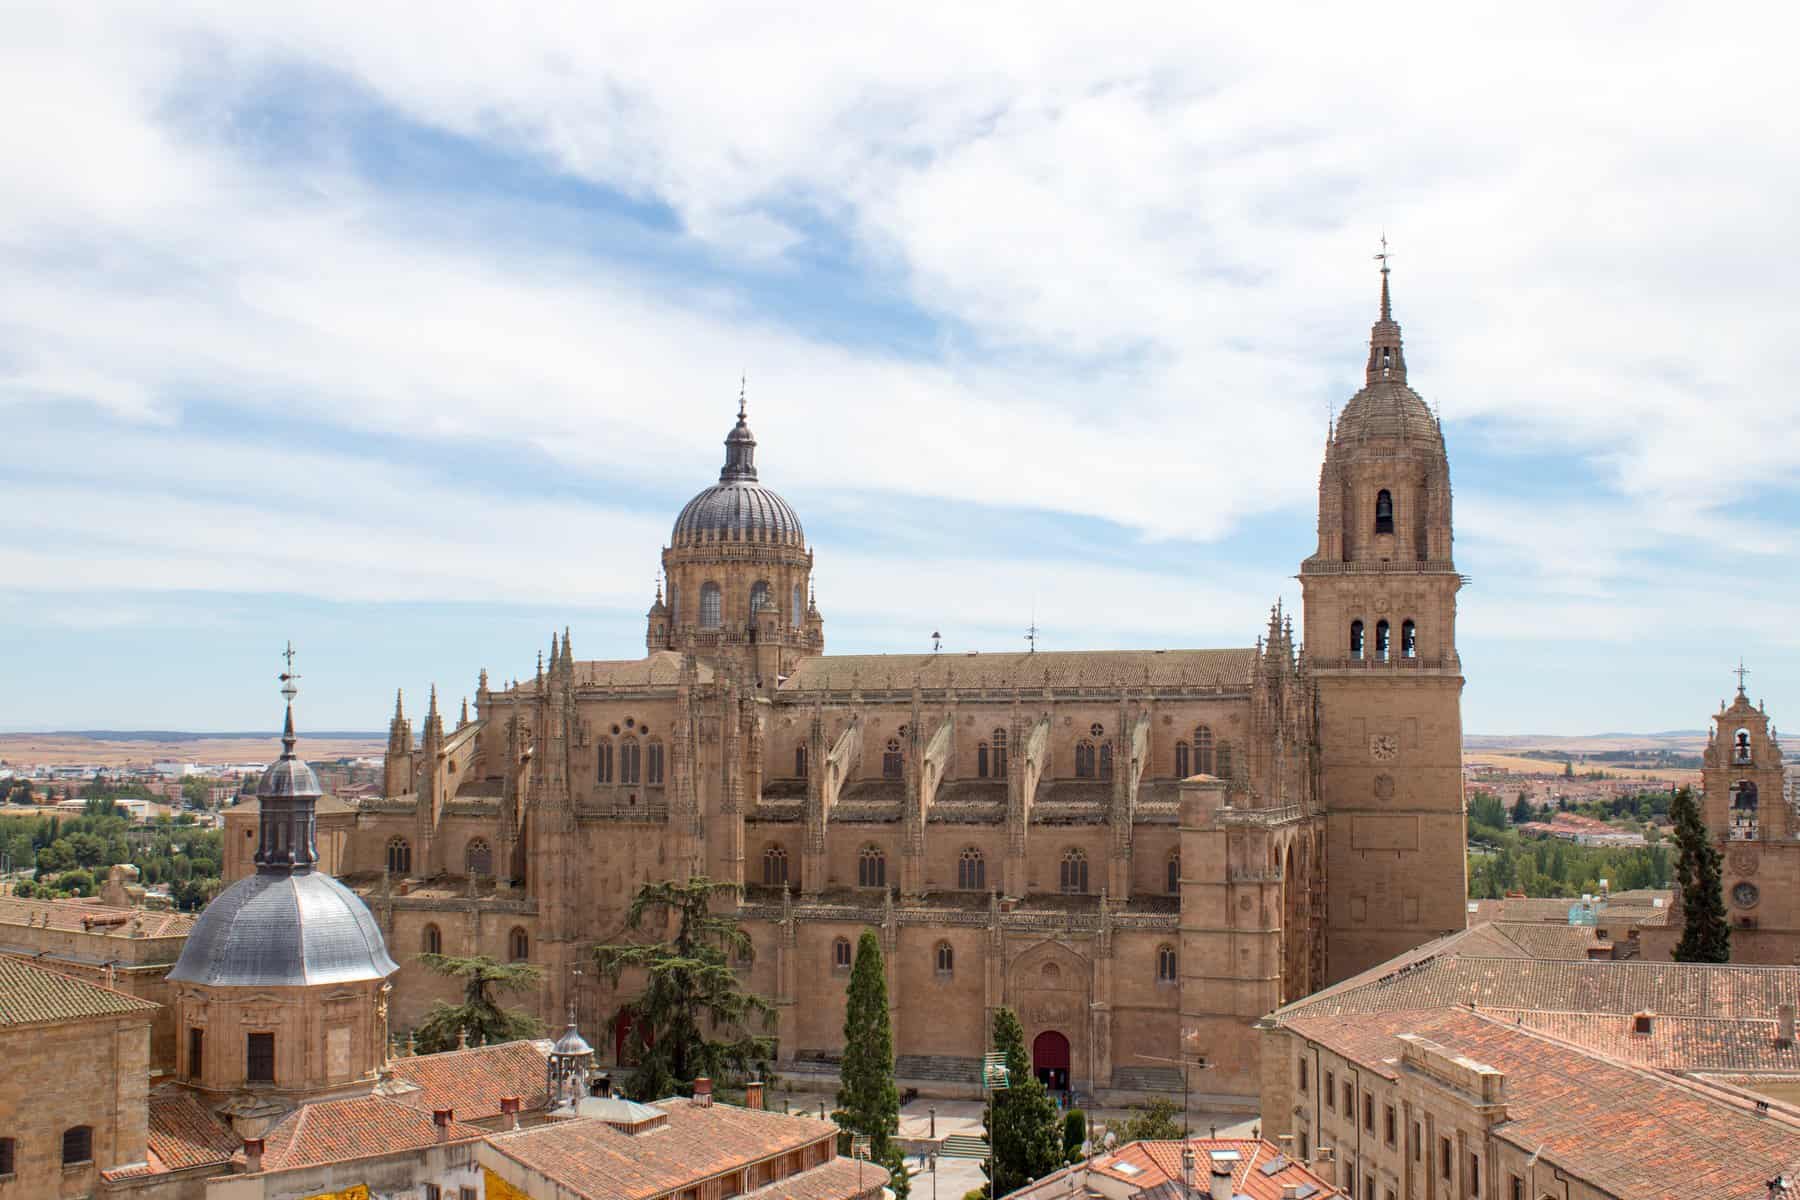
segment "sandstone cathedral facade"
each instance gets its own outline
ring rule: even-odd
[[[719,478],[676,517],[641,659],[582,661],[565,630],[531,678],[493,687],[483,670],[473,707],[448,727],[433,696],[419,738],[397,702],[381,799],[319,809],[325,863],[367,899],[403,967],[394,979],[393,1026],[404,1030],[452,986],[410,960],[422,950],[531,960],[546,971],[539,1015],[553,1019],[571,1002],[608,1056],[623,1053],[628,1032],[612,1021],[619,1002],[587,967],[592,945],[617,937],[631,896],[645,880],[705,876],[735,884],[756,954],[741,967],[748,986],[777,1004],[778,1068],[830,1062],[841,1050],[845,988],[856,938],[873,927],[885,946],[899,1076],[931,1086],[973,1086],[992,1008],[1007,1004],[1020,1014],[1040,1077],[1091,1094],[1178,1090],[1187,1063],[1195,1092],[1254,1096],[1260,1083],[1251,1023],[1274,1008],[1465,923],[1464,801],[1449,468],[1439,420],[1409,385],[1385,269],[1364,384],[1334,422],[1320,476],[1317,552],[1302,563],[1303,631],[1277,608],[1251,644],[1210,650],[829,655],[811,578],[814,556],[794,509],[761,481],[742,403]]]

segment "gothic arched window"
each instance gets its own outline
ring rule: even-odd
[[[614,765],[613,744],[609,738],[600,738],[596,746],[597,772],[597,782],[604,783],[610,783],[613,777]]]
[[[1375,657],[1377,661],[1384,662],[1388,661],[1390,656],[1390,627],[1388,621],[1384,619],[1377,622],[1376,635]]]
[[[851,945],[848,939],[843,937],[839,937],[833,941],[833,966],[837,969],[849,969],[851,965]]]
[[[652,785],[662,784],[664,780],[664,744],[658,739],[651,739],[647,746],[647,782]]]
[[[936,973],[940,976],[950,976],[954,969],[954,950],[948,942],[939,942],[935,949]]]
[[[896,739],[889,739],[885,745],[882,761],[882,773],[885,778],[901,778],[903,773],[903,761],[900,742]]]
[[[488,842],[483,839],[472,839],[465,847],[465,866],[467,876],[482,877],[492,874],[492,853]]]
[[[1360,619],[1352,621],[1350,628],[1350,636],[1349,657],[1353,659],[1361,659],[1364,654],[1364,625]]]
[[[1175,776],[1179,779],[1185,779],[1192,773],[1190,767],[1190,749],[1188,743],[1184,741],[1177,741],[1175,748]]]
[[[988,778],[990,774],[990,747],[988,741],[979,741],[977,747],[977,778]]]
[[[867,846],[860,852],[858,864],[858,887],[886,887],[885,854],[879,847]]]
[[[619,748],[619,778],[621,783],[628,784],[640,783],[641,773],[641,748],[636,738],[628,736],[621,741]]]
[[[1084,739],[1076,744],[1075,751],[1075,774],[1077,778],[1092,778],[1095,774],[1095,750],[1092,743]]]
[[[1167,944],[1158,946],[1157,957],[1156,979],[1158,983],[1173,983],[1177,981],[1177,962],[1176,953],[1173,947]]]
[[[996,728],[991,734],[993,778],[1005,778],[1007,774],[1008,741],[1007,732],[1001,728]]]
[[[1111,741],[1101,742],[1099,749],[1099,778],[1104,779],[1111,779],[1113,772],[1113,756]]]
[[[780,846],[770,846],[763,852],[763,883],[767,886],[785,886],[789,880],[789,865],[786,849]]]
[[[1197,774],[1215,774],[1214,736],[1209,726],[1202,724],[1197,726],[1194,734],[1195,770]]]
[[[1408,659],[1417,658],[1416,626],[1414,620],[1408,619],[1402,623],[1401,642],[1401,657]]]
[[[802,744],[795,747],[795,775],[800,778],[806,778],[808,770],[808,749],[806,745]]]
[[[1382,489],[1377,493],[1375,509],[1375,533],[1380,534],[1390,534],[1394,532],[1393,497],[1388,489]]]
[[[1180,881],[1180,854],[1178,850],[1170,853],[1166,861],[1165,874],[1165,889],[1168,894],[1178,894]]]
[[[424,925],[421,941],[422,952],[429,954],[442,954],[442,938],[440,929],[435,923]]]
[[[1217,768],[1216,773],[1221,779],[1231,779],[1232,769],[1231,747],[1229,742],[1221,741],[1217,748],[1216,758]]]
[[[700,624],[702,628],[718,628],[721,624],[721,591],[718,584],[710,581],[702,584],[700,602]]]
[[[1068,894],[1085,894],[1088,889],[1088,864],[1085,854],[1079,849],[1070,849],[1065,854],[1060,864],[1059,881],[1059,891]]]
[[[527,931],[521,927],[515,927],[509,932],[508,946],[510,962],[522,962],[529,960],[530,940]]]
[[[958,867],[958,889],[968,891],[986,891],[984,855],[977,847],[967,847],[960,853]]]
[[[389,840],[386,846],[386,868],[391,874],[404,875],[410,874],[411,864],[410,845],[404,838],[394,837]]]
[[[752,586],[749,597],[748,615],[753,624],[757,611],[764,607],[770,607],[772,603],[769,584],[765,581],[758,581]]]
[[[803,627],[804,617],[804,609],[801,585],[795,584],[792,589],[791,598],[791,625],[793,629],[798,630]]]

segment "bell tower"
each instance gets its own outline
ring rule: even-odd
[[[1724,853],[1723,892],[1732,929],[1732,962],[1788,965],[1800,961],[1800,821],[1800,806],[1790,802],[1786,792],[1785,761],[1775,727],[1763,707],[1749,699],[1743,678],[1750,673],[1740,665],[1736,696],[1713,715],[1714,727],[1703,755],[1701,812],[1705,823]]]
[[[1383,252],[1379,317],[1372,327],[1363,388],[1348,402],[1328,436],[1320,479],[1318,550],[1301,565],[1306,656],[1320,693],[1320,795],[1327,814],[1328,879],[1327,974],[1334,982],[1465,923],[1467,894],[1460,698],[1464,681],[1455,642],[1455,597],[1463,582],[1452,561],[1451,489],[1440,421],[1408,383],[1400,327],[1393,318],[1386,256]]]

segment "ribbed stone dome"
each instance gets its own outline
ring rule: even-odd
[[[388,953],[377,923],[364,902],[337,879],[319,872],[298,873],[259,872],[236,882],[208,905],[187,938],[179,959],[168,979],[210,986],[301,986],[381,980],[399,969]]]
[[[796,513],[782,497],[758,483],[754,457],[756,442],[748,427],[741,395],[737,422],[724,441],[728,453],[717,484],[699,493],[684,506],[674,525],[671,546],[684,547],[715,541],[755,542],[804,548],[804,533]]]
[[[1437,421],[1424,400],[1405,383],[1382,379],[1356,392],[1339,415],[1336,428],[1340,445],[1375,439],[1399,439],[1409,441],[1441,442],[1441,435]]]
[[[681,547],[707,541],[748,541],[804,547],[805,542],[801,523],[791,506],[778,494],[753,482],[734,481],[711,486],[697,495],[683,508],[674,525],[672,546]]]

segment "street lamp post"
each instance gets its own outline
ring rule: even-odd
[[[1134,1057],[1140,1060],[1179,1066],[1182,1070],[1183,1094],[1183,1134],[1185,1139],[1189,1134],[1189,1102],[1190,1090],[1189,1069],[1210,1070],[1212,1066],[1204,1056],[1173,1058],[1139,1054]]]

